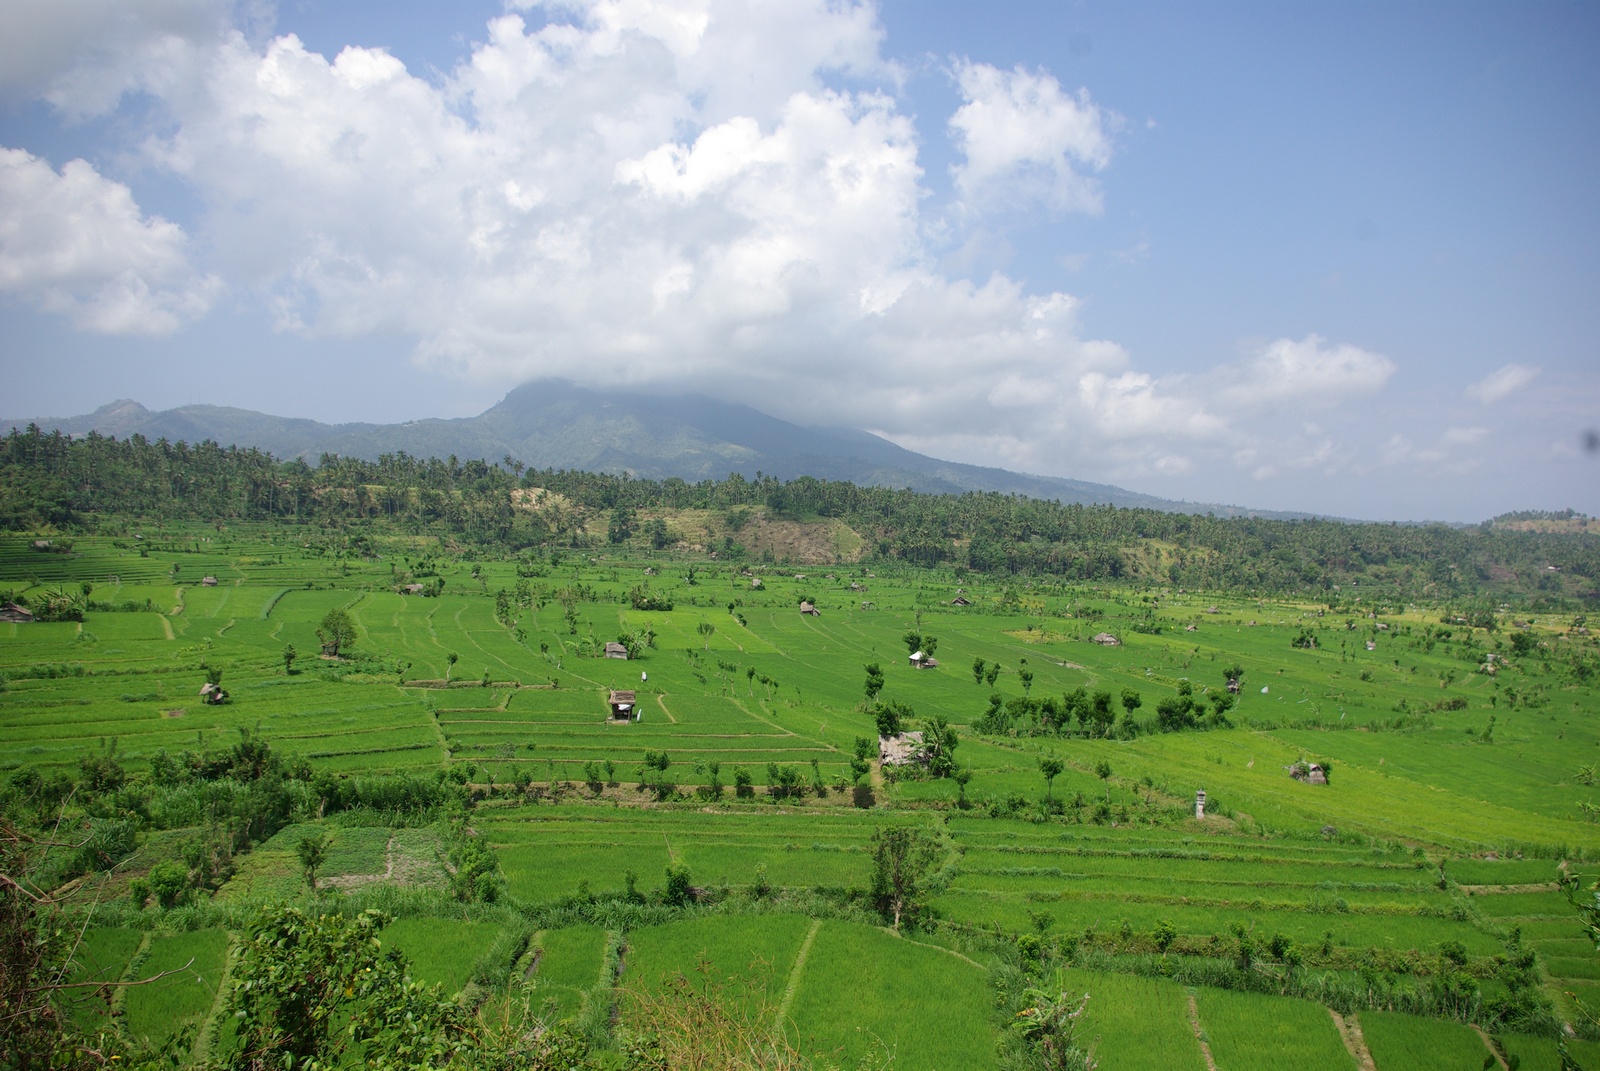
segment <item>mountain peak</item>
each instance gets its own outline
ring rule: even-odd
[[[524,383],[476,418],[414,420],[400,424],[326,424],[226,407],[191,405],[154,413],[132,399],[118,399],[85,416],[36,422],[72,434],[132,435],[259,448],[280,457],[314,459],[325,453],[375,460],[382,454],[404,452],[418,457],[515,458],[532,467],[625,473],[642,478],[721,479],[735,472],[751,478],[759,472],[785,480],[803,476],[936,493],[991,491],[1069,502],[1226,514],[1254,512],[1233,507],[1175,502],[1106,485],[943,461],[910,451],[878,436],[856,429],[802,427],[740,404],[700,395],[640,388],[600,390],[554,379]]]

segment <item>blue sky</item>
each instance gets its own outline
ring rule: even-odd
[[[200,401],[334,421],[474,414],[534,376],[714,393],[798,422],[861,425],[935,456],[1109,482],[1171,497],[1377,518],[1475,520],[1518,507],[1600,511],[1600,459],[1581,444],[1600,423],[1600,201],[1591,192],[1600,157],[1600,10],[1589,4],[846,3],[841,0],[585,0],[547,5],[89,0],[73,5],[17,4],[0,11],[0,409],[11,416],[77,414],[121,396],[158,408]]]

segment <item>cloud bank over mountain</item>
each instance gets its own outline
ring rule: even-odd
[[[846,0],[585,0],[515,5],[477,30],[480,38],[451,70],[412,69],[384,48],[347,46],[330,57],[216,2],[136,0],[124,4],[16,5],[0,18],[0,90],[47,103],[70,122],[116,120],[139,131],[122,146],[114,174],[82,159],[53,162],[16,147],[0,153],[0,292],[96,333],[176,336],[220,306],[259,306],[280,332],[315,339],[400,338],[415,365],[492,386],[554,376],[589,385],[701,391],[803,422],[862,426],[926,453],[1040,471],[1135,479],[1226,467],[1255,479],[1352,463],[1338,416],[1389,390],[1400,361],[1306,325],[1292,337],[1264,338],[1224,361],[1175,373],[1146,370],[1124,346],[1086,331],[1080,297],[995,270],[973,277],[941,265],[961,243],[1026,225],[1026,217],[1103,213],[1125,121],[1110,105],[1041,67],[992,65],[959,54],[936,59],[958,103],[947,115],[913,115],[898,92],[908,72],[885,52],[885,28],[874,5]],[[154,175],[189,192],[193,209],[177,221],[141,206],[129,182]],[[1491,406],[1532,381],[1521,364],[1468,387],[1464,397]],[[928,138],[949,139],[949,196],[937,196],[923,157]],[[1462,437],[1391,455],[1414,463],[1475,448]]]

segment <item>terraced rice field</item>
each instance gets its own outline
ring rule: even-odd
[[[77,541],[72,554],[41,554],[0,539],[0,586],[22,591],[92,582],[97,603],[82,623],[0,624],[0,772],[74,770],[84,757],[113,753],[135,773],[157,755],[225,749],[249,729],[321,774],[458,773],[484,797],[469,821],[496,851],[510,901],[531,911],[582,894],[659,887],[667,866],[685,866],[700,889],[820,890],[841,899],[869,884],[873,831],[902,822],[933,836],[940,854],[929,901],[945,930],[925,944],[833,918],[731,914],[618,933],[587,925],[538,932],[519,968],[534,1000],[560,1019],[612,998],[604,952],[625,938],[623,986],[656,985],[705,959],[716,974],[751,978],[750,999],[780,1008],[802,1048],[851,1063],[884,1049],[899,1067],[993,1066],[995,1034],[984,967],[950,951],[957,935],[1030,932],[1140,953],[1170,924],[1176,953],[1206,954],[1239,933],[1288,939],[1320,969],[1355,970],[1365,957],[1432,957],[1455,941],[1480,968],[1518,931],[1568,1015],[1600,1003],[1600,966],[1553,883],[1560,857],[1592,870],[1600,842],[1578,761],[1600,748],[1600,699],[1532,659],[1492,675],[1475,671],[1488,637],[1438,639],[1438,609],[1395,608],[1376,621],[1281,601],[1044,585],[1020,592],[973,577],[840,567],[833,577],[765,567],[760,590],[739,569],[681,562],[577,560],[537,578],[541,596],[500,621],[494,594],[521,581],[512,562],[442,558],[440,598],[395,594],[391,560],[319,555],[263,531]],[[313,814],[242,857],[220,905],[303,895],[294,843],[311,829],[333,833],[319,883],[348,891],[394,882],[440,890],[448,879],[437,830],[317,823]],[[1141,693],[1140,718],[1187,682],[1201,697],[1220,690],[1230,662],[1247,671],[1232,729],[1100,739],[975,731],[991,699],[1058,697],[1075,688]],[[1355,1066],[1327,1009],[1301,1001],[1199,989],[1193,1012],[1218,1068]],[[1106,1067],[1205,1067],[1185,990],[1172,981],[1072,970],[1065,982],[1092,995],[1088,1020]],[[954,724],[970,784],[868,774],[862,809],[848,783],[855,740],[877,736],[862,692],[865,662],[883,667],[883,696]],[[228,936],[211,929],[151,938],[142,969],[182,968],[168,983],[128,993],[124,1029],[154,1037],[210,1015]],[[425,980],[460,989],[505,924],[405,917],[388,934]],[[1361,1013],[1378,1071],[1469,1059],[1481,1041],[1452,1023]],[[121,974],[145,940],[138,930],[91,930],[81,971]],[[337,608],[354,618],[358,640],[337,659],[319,657],[318,623]],[[649,628],[656,642],[633,661],[595,657],[605,640]],[[910,629],[938,636],[939,670],[912,669],[902,636]],[[637,690],[642,721],[613,724],[605,703],[611,688]],[[633,611],[624,593],[645,581],[676,600],[672,611]],[[1332,762],[1330,785],[1293,781],[1284,769],[1301,756]],[[646,752],[666,753],[669,803],[644,785]],[[1554,1051],[1541,1039],[1505,1039],[1527,1067],[1548,1066]],[[781,767],[798,771],[805,797],[776,801],[767,788]],[[232,699],[221,707],[199,701],[206,670],[220,668]],[[1048,789],[1060,813],[1041,810],[1043,758],[1065,764]],[[1319,629],[1319,649],[1294,650],[1288,639],[1304,628]],[[169,853],[203,825],[197,809],[189,828],[165,831]],[[581,585],[570,626],[556,589]],[[974,681],[973,660],[1002,666],[995,683]],[[1101,648],[1088,638],[1110,627],[1124,642]],[[1195,790],[1208,792],[1208,818],[1192,817]],[[797,613],[802,595],[822,608],[820,618]],[[1161,629],[1135,633],[1148,608]],[[959,582],[975,605],[949,604]],[[127,870],[149,869],[144,848]],[[734,795],[741,770],[753,791]]]

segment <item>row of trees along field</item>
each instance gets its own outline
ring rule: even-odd
[[[1585,533],[1517,530],[1492,523],[1463,527],[1228,517],[1054,502],[996,493],[935,494],[822,480],[730,477],[693,483],[574,471],[529,470],[509,457],[498,463],[385,455],[375,462],[324,454],[315,467],[300,459],[282,461],[261,450],[99,436],[72,438],[30,427],[0,439],[0,525],[11,530],[92,530],[137,520],[268,521],[445,532],[471,543],[513,551],[540,545],[580,546],[633,539],[667,550],[674,541],[666,524],[634,522],[649,511],[700,510],[724,514],[724,551],[740,553],[739,534],[753,506],[780,520],[842,520],[865,538],[868,557],[999,574],[1048,575],[1087,580],[1112,580],[1135,574],[1183,586],[1290,592],[1354,585],[1408,597],[1516,596],[1540,609],[1580,609],[1600,599],[1600,537]],[[562,495],[562,505],[538,511],[514,508],[512,492],[519,487],[541,487]]]

